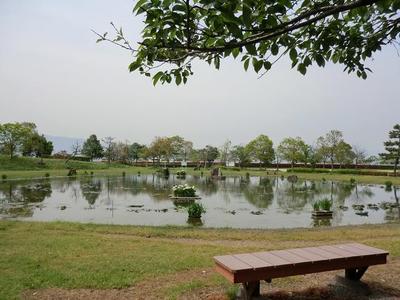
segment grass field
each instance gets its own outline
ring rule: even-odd
[[[102,298],[111,298],[117,293],[117,299],[138,299],[137,295],[147,295],[142,299],[174,299],[182,297],[188,299],[211,293],[222,299],[232,290],[232,285],[212,270],[214,255],[223,254],[337,243],[349,241],[356,241],[386,249],[390,252],[394,265],[381,269],[377,267],[371,276],[378,272],[389,274],[399,271],[398,259],[400,255],[400,225],[388,225],[360,226],[318,229],[265,230],[202,229],[171,227],[142,227],[63,223],[37,223],[10,221],[0,221],[0,299],[12,299],[21,297],[29,299],[50,298],[80,299],[88,293],[96,294]],[[304,278],[298,276],[277,280],[280,287],[293,288],[297,283],[305,287]],[[394,284],[400,285],[400,276],[393,276]]]
[[[39,159],[33,158],[19,157],[12,160],[5,156],[0,155],[0,176],[5,175],[9,179],[17,179],[38,178],[43,177],[48,173],[50,177],[66,176],[68,171],[67,167],[64,160],[56,159],[44,159],[44,165],[39,164]],[[368,183],[383,184],[389,180],[395,185],[400,185],[400,177],[377,176],[365,175],[333,174],[321,173],[291,173],[284,171],[267,170],[255,168],[238,170],[230,168],[223,168],[223,174],[229,176],[244,176],[248,173],[255,176],[275,176],[277,175],[286,177],[294,174],[300,178],[314,180],[320,180],[324,177],[326,180],[341,181],[348,181],[352,178],[361,183]],[[85,175],[92,172],[96,175],[105,175],[116,176],[120,175],[124,172],[129,175],[138,173],[147,174],[156,173],[156,167],[135,167],[118,164],[111,164],[96,162],[90,162],[70,161],[68,165],[78,170],[78,176]],[[193,171],[193,168],[187,168],[187,173],[193,175],[199,175],[203,172],[206,176],[210,174],[210,169],[205,169]],[[170,172],[174,173],[181,168],[172,168]]]

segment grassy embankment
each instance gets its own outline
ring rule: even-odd
[[[11,160],[8,157],[0,155],[0,176],[4,174],[9,179],[39,178],[44,177],[47,172],[51,177],[66,176],[68,171],[64,160],[58,159],[44,159],[44,165],[39,164],[40,160],[35,158],[18,157]],[[289,173],[285,171],[265,170],[256,168],[239,170],[231,168],[227,168],[223,170],[223,174],[229,176],[244,176],[248,173],[255,176],[264,176],[277,175],[286,177],[294,174],[303,179],[318,180],[323,179],[337,181],[348,181],[352,178],[361,183],[368,183],[383,184],[389,180],[395,185],[400,185],[400,177],[395,178],[386,176],[362,175],[319,173]],[[107,163],[93,162],[70,161],[69,166],[78,170],[78,176],[92,172],[96,175],[121,175],[124,171],[127,175],[136,173],[149,174],[153,173],[157,170],[152,167],[132,167],[120,164],[113,163],[109,165]],[[206,169],[194,171],[192,168],[187,168],[187,173],[192,175],[209,174],[210,171]],[[172,173],[176,170],[171,169]],[[381,173],[377,170],[377,174]]]
[[[371,225],[317,229],[263,230],[204,229],[171,227],[143,227],[64,223],[37,223],[10,221],[0,221],[0,299],[16,299],[25,290],[25,296],[37,294],[41,298],[47,290],[29,291],[33,289],[62,288],[61,292],[70,293],[75,289],[108,289],[117,288],[123,290],[110,290],[110,294],[116,291],[122,296],[133,297],[146,293],[149,299],[167,298],[174,299],[183,294],[197,294],[201,291],[214,292],[224,295],[231,286],[227,281],[212,270],[214,255],[338,243],[349,241],[355,241],[389,250],[392,264],[381,268],[377,267],[367,273],[378,276],[377,282],[388,280],[384,283],[400,287],[400,277],[392,275],[399,271],[400,243],[400,225]],[[290,289],[291,284],[298,282],[302,288],[307,286],[307,280],[300,276],[277,280],[277,286]],[[98,290],[104,297],[108,297],[105,290]],[[373,282],[375,277],[366,277]],[[327,284],[323,279],[321,285]]]

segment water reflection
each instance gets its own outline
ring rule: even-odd
[[[224,180],[217,180],[203,176],[188,176],[181,178],[172,175],[167,178],[156,175],[113,177],[92,177],[27,181],[10,181],[0,183],[0,218],[19,218],[35,220],[58,220],[105,223],[156,225],[181,225],[190,224],[194,226],[256,228],[305,227],[371,223],[399,222],[400,216],[398,189],[394,188],[389,192],[379,186],[321,181],[306,181],[295,178],[288,180],[278,177],[228,177]],[[187,220],[186,208],[175,204],[168,198],[172,185],[185,183],[195,186],[207,211],[200,221]],[[333,202],[333,217],[329,219],[311,219],[312,203],[325,198]],[[368,217],[356,215],[352,204],[365,206]],[[382,201],[388,204],[379,207]]]

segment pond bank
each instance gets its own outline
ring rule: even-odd
[[[337,181],[345,181],[349,182],[352,178],[360,183],[383,184],[387,181],[391,181],[395,185],[400,186],[400,177],[379,176],[365,175],[332,174],[326,173],[291,173],[283,171],[253,169],[251,168],[238,170],[229,168],[222,170],[222,174],[229,176],[246,176],[246,172],[253,176],[275,176],[277,175],[287,177],[295,174],[298,178],[310,180],[322,180],[324,177],[326,180]],[[111,168],[97,169],[78,169],[78,176],[89,176],[92,171],[94,176],[120,176],[124,173],[127,175],[137,174],[139,172],[142,174],[152,174],[156,172],[156,168],[150,167],[109,167]],[[0,176],[4,174],[9,179],[15,180],[24,179],[45,178],[47,172],[50,177],[67,177],[68,170],[64,169],[44,169],[42,170],[0,170]],[[186,169],[187,174],[200,176],[202,173],[207,176],[211,175],[209,169],[193,170],[191,167]],[[174,174],[182,168],[171,168],[171,174]]]

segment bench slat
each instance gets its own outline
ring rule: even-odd
[[[234,257],[253,267],[255,269],[269,267],[274,266],[270,263],[266,262],[266,261],[259,258],[252,254],[236,254],[238,255],[234,255]]]
[[[254,255],[270,264],[275,267],[278,266],[288,265],[292,265],[292,263],[268,252],[256,252],[258,253],[253,253]]]
[[[227,255],[223,256],[218,256],[214,258],[216,262],[222,265],[232,272],[237,272],[235,271],[251,269],[253,268],[249,265],[236,258],[232,255]]]
[[[380,249],[368,246],[363,244],[357,243],[353,243],[349,244],[346,245],[348,245],[357,248],[369,251],[372,254],[384,254],[388,255],[389,253],[387,251]]]
[[[326,251],[318,247],[312,247],[308,248],[304,248],[311,252],[319,255],[323,257],[326,257],[324,258],[330,260],[333,259],[337,259],[342,258],[342,256],[331,252]]]
[[[279,250],[275,251],[271,251],[269,252],[277,256],[278,256],[283,259],[292,263],[293,264],[297,264],[304,263],[308,261],[308,259],[304,258],[289,252],[286,250]]]
[[[298,249],[290,249],[286,251],[288,251],[304,258],[311,262],[322,261],[326,260],[326,258],[320,255],[314,253],[306,249],[296,248]]]

